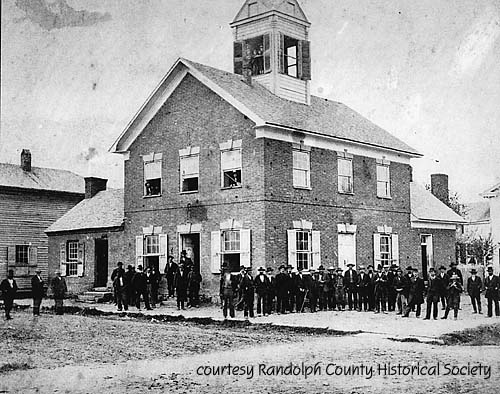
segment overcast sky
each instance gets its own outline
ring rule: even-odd
[[[226,70],[232,71],[232,33],[229,25],[243,3],[239,0],[2,0],[0,161],[18,163],[21,148],[30,148],[34,165],[70,169],[84,176],[91,175],[109,178],[111,186],[121,186],[123,181],[122,156],[108,153],[108,149],[176,59],[180,56]],[[416,180],[426,184],[432,172],[444,172],[450,175],[450,188],[459,193],[463,201],[479,200],[478,194],[500,180],[500,0],[412,0],[402,1],[376,0],[302,0],[301,5],[311,23],[313,94],[343,102],[424,154],[424,158],[412,160]]]

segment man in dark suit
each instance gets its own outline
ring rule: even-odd
[[[467,283],[467,292],[470,298],[473,309],[473,313],[477,313],[481,314],[481,304],[480,295],[482,288],[482,283],[481,278],[477,276],[477,270],[473,268],[470,272],[472,276],[468,278]]]
[[[495,315],[500,316],[499,296],[500,288],[500,281],[499,277],[493,274],[493,269],[490,265],[487,269],[487,275],[484,281],[485,291],[485,296],[488,302],[488,317],[492,317],[493,313],[493,304],[495,308]]]
[[[282,265],[278,268],[280,272],[276,275],[275,280],[275,287],[276,291],[277,301],[276,307],[277,313],[286,313],[286,310],[288,310],[288,290],[289,286],[288,282],[289,278],[285,271],[285,267],[286,266]]]
[[[270,280],[265,274],[266,271],[264,267],[260,267],[258,270],[258,274],[254,280],[255,291],[257,296],[257,315],[261,316],[263,313],[264,317],[267,313],[268,298],[267,300],[270,284]]]
[[[304,300],[307,289],[307,281],[302,269],[299,269],[297,275],[295,275],[295,286],[297,290],[296,302],[297,304],[296,311],[298,312],[302,312],[303,310],[302,306],[304,305]]]
[[[266,270],[266,276],[269,280],[269,285],[267,297],[267,314],[271,314],[273,311],[274,302],[276,294],[275,283],[275,278],[272,273],[273,273],[273,268],[269,266]]]
[[[31,282],[32,289],[33,307],[33,316],[40,316],[40,308],[42,300],[44,296],[44,282],[41,276],[41,271],[38,267],[35,272],[36,274],[32,277]]]
[[[222,272],[220,282],[220,296],[222,304],[223,311],[223,315],[225,319],[227,318],[228,310],[231,318],[235,317],[234,301],[234,297],[237,291],[237,287],[238,285],[236,277],[232,274],[230,270],[225,263],[222,267]]]
[[[364,307],[365,312],[369,310],[368,294],[369,278],[365,271],[363,266],[359,266],[359,271],[357,280],[358,302],[358,311],[362,311]]]
[[[243,298],[244,306],[244,315],[245,319],[252,318],[254,317],[254,283],[253,279],[251,275],[251,268],[247,267],[246,271],[239,285],[241,293]]]
[[[449,282],[450,278],[446,273],[446,269],[447,268],[442,265],[439,269],[440,273],[436,276],[439,282],[438,286],[439,290],[440,301],[441,299],[442,310],[445,310],[446,308],[447,289]]]
[[[379,266],[377,271],[373,279],[375,299],[375,313],[380,313],[381,309],[385,314],[386,308],[386,304],[387,276],[383,269]]]
[[[112,283],[115,284],[115,280],[119,274],[122,278],[125,272],[123,268],[123,263],[118,261],[117,266],[114,270],[113,270],[110,278]],[[117,294],[115,286],[113,286],[114,293],[113,291],[114,300],[115,304],[118,304],[118,299],[119,295]]]
[[[463,290],[463,287],[460,281],[460,277],[455,273],[451,276],[447,289],[448,296],[446,309],[445,314],[441,319],[447,319],[450,310],[453,309],[454,311],[454,319],[457,320],[458,316],[459,305],[460,299],[460,295]]]
[[[388,311],[395,311],[396,307],[396,301],[397,295],[394,286],[394,278],[395,278],[398,267],[396,264],[392,264],[389,271],[387,272],[388,284],[387,282],[388,292]]]
[[[406,276],[403,275],[402,270],[399,266],[396,272],[396,275],[393,281],[393,286],[396,293],[396,303],[398,311],[397,310],[397,315],[402,315],[405,310],[406,310],[409,285],[409,283]]]
[[[297,297],[298,289],[296,286],[296,282],[295,278],[297,274],[293,272],[293,267],[290,265],[287,266],[288,284],[288,307],[290,312],[294,312],[294,308],[296,310],[301,307],[297,307]]]
[[[170,256],[169,254],[166,266],[164,271],[167,282],[168,296],[169,297],[173,297],[174,295],[175,290],[174,285],[174,276],[178,269],[178,265],[174,262],[174,258],[171,254]]]
[[[143,266],[138,264],[136,272],[134,275],[132,283],[135,293],[136,308],[140,310],[140,300],[142,295],[147,310],[152,310],[151,305],[150,307],[147,286],[147,280],[146,276],[143,272]]]
[[[179,263],[179,268],[177,272],[174,277],[174,283],[175,289],[177,296],[177,309],[180,310],[180,309],[185,310],[185,302],[187,301],[188,285],[188,276],[189,270],[185,267],[183,263]]]
[[[116,303],[117,303],[118,311],[120,311],[123,309],[128,310],[127,290],[128,287],[127,282],[125,277],[126,273],[122,268],[122,263],[118,263],[120,268],[115,269],[112,274],[111,277],[113,281],[113,286]]]
[[[433,319],[436,320],[438,316],[439,291],[439,283],[434,268],[430,268],[429,272],[429,276],[427,288],[427,297],[426,316],[423,320],[430,320],[431,308],[432,308]]]
[[[457,268],[458,264],[457,262],[452,261],[450,264],[450,268],[447,272],[448,277],[451,278],[452,275],[455,274],[458,276],[459,280],[461,285],[463,285],[463,277],[461,271]]]
[[[12,319],[10,313],[13,307],[14,298],[18,288],[17,284],[14,278],[14,271],[9,269],[7,278],[3,280],[0,284],[0,291],[2,292],[2,296],[4,300],[5,316],[6,320]]]
[[[369,307],[369,311],[374,311],[375,307],[375,300],[374,289],[373,280],[375,273],[374,275],[373,267],[372,265],[368,265],[367,270],[368,283],[367,290]]]
[[[356,307],[357,303],[357,293],[356,289],[357,277],[357,272],[353,269],[354,265],[353,263],[347,263],[348,270],[344,274],[343,281],[345,289],[347,293],[347,300],[349,311]]]

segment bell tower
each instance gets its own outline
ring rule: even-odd
[[[234,73],[244,76],[248,83],[258,82],[279,97],[308,105],[310,104],[310,90],[311,68],[310,43],[308,39],[310,24],[300,6],[296,0],[247,0],[230,25],[234,34],[234,47],[233,51]]]

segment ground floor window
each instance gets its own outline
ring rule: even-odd
[[[347,264],[354,264],[356,267],[356,244],[355,233],[338,233],[338,267],[343,268],[344,270],[348,269]]]
[[[60,271],[62,276],[83,276],[84,272],[85,250],[85,244],[76,240],[69,240],[60,244]]]
[[[212,262],[211,267],[213,273],[219,273],[223,264],[227,265],[232,272],[238,272],[241,266],[251,267],[251,248],[250,229],[223,229],[219,231],[213,231],[211,234],[211,254]]]
[[[136,266],[142,265],[145,270],[147,267],[155,268],[158,272],[163,273],[167,260],[168,242],[167,235],[160,233],[156,234],[155,231],[161,231],[160,227],[149,227],[145,229],[150,233],[139,236],[136,236]]]
[[[15,258],[16,264],[27,265],[29,262],[29,245],[16,245],[15,248],[15,252],[16,256]]]
[[[397,234],[387,233],[375,233],[374,236],[374,267],[394,264],[399,265],[399,239]]]
[[[300,228],[302,229],[287,230],[288,244],[288,264],[297,269],[308,270],[312,268],[317,268],[321,264],[320,259],[320,231],[313,231],[308,228]],[[308,224],[307,227],[311,227]]]

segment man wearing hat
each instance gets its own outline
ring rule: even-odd
[[[375,303],[375,313],[380,313],[381,311],[385,313],[386,309],[386,298],[387,292],[386,294],[387,284],[387,276],[383,268],[379,266],[378,272],[376,272],[373,281],[374,285]]]
[[[244,306],[244,315],[245,319],[252,318],[254,317],[254,283],[253,279],[251,275],[251,267],[247,267],[244,275],[239,285],[243,300]]]
[[[406,311],[408,294],[409,284],[407,277],[403,275],[402,269],[399,266],[396,272],[396,275],[393,281],[393,286],[396,293],[396,303],[398,311],[397,310],[397,315],[402,315],[405,310]]]
[[[164,272],[165,273],[165,277],[167,281],[168,297],[173,297],[174,295],[175,290],[174,283],[174,277],[178,269],[178,265],[174,262],[174,256],[170,255],[169,255],[167,259],[167,261]]]
[[[317,278],[318,282],[318,303],[319,309],[320,311],[325,310],[327,310],[327,294],[326,294],[328,289],[326,283],[328,279],[327,276],[328,275],[325,271],[324,265],[320,265],[318,268]]]
[[[235,276],[231,272],[227,264],[222,264],[222,272],[220,280],[220,295],[223,311],[223,315],[226,320],[228,313],[229,308],[229,314],[231,318],[235,318],[235,313],[233,300],[236,293],[238,284]]]
[[[9,269],[8,273],[7,278],[3,280],[0,284],[0,291],[2,292],[2,296],[4,301],[5,315],[6,320],[12,319],[10,313],[13,307],[14,298],[18,288],[17,284],[14,278],[14,271]]]
[[[289,278],[285,271],[287,270],[284,264],[279,267],[279,272],[275,278],[275,287],[277,300],[276,305],[276,309],[277,313],[285,314],[288,309],[288,295],[289,297],[288,290],[289,286],[288,282]]]
[[[122,262],[118,262],[116,267],[113,271],[111,275],[111,279],[113,286],[113,291],[115,303],[118,307],[118,310],[121,311],[123,306],[125,306],[125,310],[129,309],[128,308],[126,297],[125,274]]]
[[[326,287],[327,287],[327,291],[326,295],[327,299],[327,304],[328,310],[334,310],[335,306],[335,281],[336,283],[335,267],[331,266],[328,269],[328,277]]]
[[[495,315],[500,317],[499,299],[500,285],[500,281],[499,277],[493,274],[493,267],[488,265],[487,270],[487,275],[484,281],[485,291],[485,296],[488,302],[488,317],[492,317],[493,313],[493,303],[495,307]]]
[[[454,319],[457,319],[458,315],[460,296],[463,290],[462,284],[460,282],[460,277],[455,273],[450,277],[450,281],[448,285],[447,290],[448,294],[447,305],[444,317],[441,319],[447,319],[450,310],[453,308],[454,312]]]
[[[427,289],[427,296],[426,315],[424,320],[430,320],[431,312],[432,308],[433,319],[436,320],[438,316],[439,291],[439,285],[437,277],[434,268],[430,268],[429,273]]]
[[[55,305],[55,313],[58,315],[63,315],[64,311],[63,306],[64,299],[66,295],[67,291],[67,286],[65,280],[61,275],[61,271],[57,270],[54,277],[51,282],[51,288],[54,299]]]
[[[467,292],[470,298],[473,309],[473,313],[477,313],[481,314],[481,304],[480,295],[482,287],[482,282],[481,278],[477,274],[477,270],[473,267],[470,272],[471,274],[467,281]]]
[[[266,313],[267,315],[268,297],[270,285],[270,280],[265,274],[266,271],[264,267],[260,267],[258,270],[258,275],[254,278],[255,291],[257,295],[257,315],[261,317],[262,313],[265,317]]]
[[[297,293],[296,300],[297,306],[296,308],[297,312],[302,312],[303,310],[304,301],[308,287],[308,277],[302,268],[299,268],[298,272],[295,276],[295,285],[297,289]]]
[[[308,296],[310,308],[310,312],[316,312],[317,307],[318,303],[319,293],[319,272],[312,268],[308,271],[310,271],[310,279],[308,285]]]
[[[373,265],[368,265],[367,268],[368,285],[366,290],[368,295],[369,311],[374,311],[375,309],[375,302],[374,285],[373,281],[375,274]]]
[[[40,308],[42,300],[44,296],[45,289],[44,288],[44,282],[41,276],[41,271],[39,267],[35,271],[35,275],[31,279],[32,292],[33,304],[33,316],[40,316]]]
[[[357,306],[358,311],[362,311],[364,307],[365,312],[369,310],[368,294],[367,292],[369,283],[369,279],[365,271],[364,266],[360,265],[358,269],[357,285],[358,297],[358,308]]]
[[[353,269],[354,265],[353,263],[347,263],[348,270],[344,274],[343,281],[344,279],[344,287],[346,291],[347,295],[347,299],[349,310],[351,310],[356,307],[357,303],[357,293],[356,289],[357,277],[357,272]]]
[[[394,280],[396,276],[396,272],[398,268],[399,267],[395,264],[390,265],[390,270],[388,270],[387,275],[388,281],[387,285],[388,297],[388,311],[395,311],[396,307],[396,301],[397,295],[394,286]]]
[[[236,278],[238,285],[238,301],[237,301],[235,306],[237,311],[242,311],[243,309],[244,302],[243,297],[241,290],[240,284],[242,280],[246,273],[246,267],[244,266],[240,266],[240,270],[238,274],[237,273]]]
[[[450,277],[450,279],[453,274],[456,274],[458,277],[461,285],[463,285],[463,277],[461,271],[457,268],[458,264],[456,261],[451,261],[450,265],[450,269],[447,272],[448,277]]]
[[[410,312],[414,307],[415,306],[413,301],[412,290],[412,286],[413,288],[413,292],[415,289],[415,285],[414,270],[412,266],[407,266],[406,271],[405,279],[407,287],[405,297],[406,295],[406,308],[403,309],[403,312],[402,317],[408,317]]]
[[[344,282],[343,271],[341,267],[336,268],[335,287],[335,304],[337,307],[338,311],[342,311],[345,310],[345,295]]]
[[[276,292],[275,287],[275,278],[272,273],[273,273],[273,268],[271,267],[267,267],[266,272],[266,277],[268,278],[269,282],[269,286],[267,296],[267,314],[272,314],[274,305]]]
[[[296,281],[295,277],[296,275],[293,271],[293,267],[290,265],[287,266],[288,286],[288,307],[290,312],[294,312],[294,307],[298,311],[300,308],[300,306],[297,306],[297,302],[296,298],[297,298],[298,289],[296,286]]]
[[[446,272],[446,267],[442,265],[441,265],[439,269],[439,273],[437,276],[438,281],[439,294],[442,306],[442,310],[446,309],[447,289],[450,279]]]

